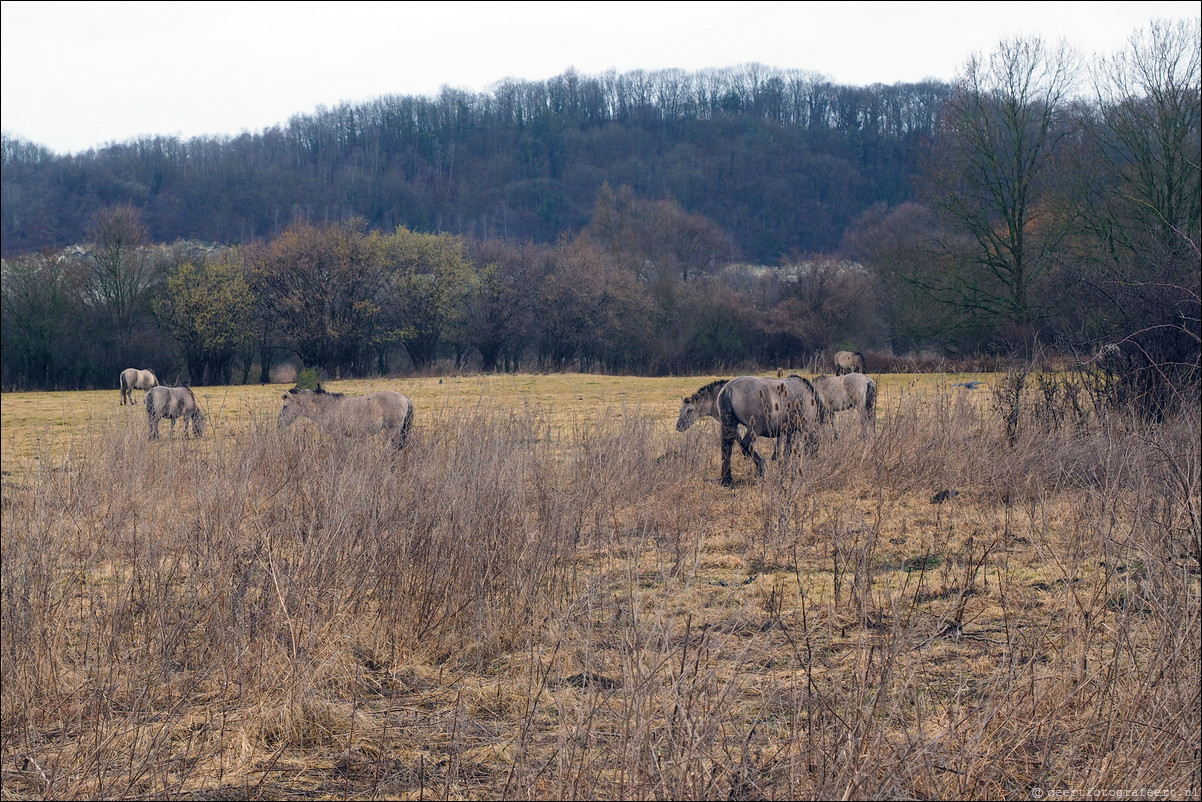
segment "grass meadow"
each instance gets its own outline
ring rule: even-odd
[[[329,382],[328,389],[354,394],[393,387],[415,399],[414,433],[406,450],[326,438],[305,420],[282,432],[275,427],[284,385],[195,389],[211,425],[203,438],[147,441],[145,408],[119,406],[119,391],[2,395],[2,627],[0,631],[0,776],[3,799],[484,799],[1199,798],[1202,733],[1202,603],[1200,599],[1200,444],[1196,412],[1154,427],[1120,414],[1068,406],[1034,380],[1020,393],[1006,375],[882,375],[876,436],[863,440],[849,412],[815,457],[771,463],[762,480],[736,449],[733,487],[720,487],[717,422],[705,418],[683,435],[674,429],[680,399],[713,377],[637,378],[554,374]],[[954,386],[971,378],[986,382],[976,391]]]

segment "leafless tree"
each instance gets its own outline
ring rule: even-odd
[[[96,213],[87,235],[91,244],[90,261],[92,280],[90,291],[91,300],[109,319],[120,348],[128,349],[138,315],[149,310],[149,298],[158,278],[154,263],[148,250],[149,232],[135,209],[130,204],[103,208]]]
[[[968,60],[944,111],[940,151],[929,172],[931,201],[950,221],[954,232],[967,234],[971,249],[960,254],[967,266],[950,285],[956,303],[1004,323],[1028,326],[1033,316],[1032,281],[1046,268],[1065,230],[1048,201],[1050,180],[1056,175],[1054,158],[1058,141],[1069,132],[1062,114],[1074,84],[1077,60],[1064,45],[1050,47],[1038,38],[1003,40],[990,56],[974,55]]]

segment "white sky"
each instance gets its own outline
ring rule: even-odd
[[[672,68],[694,71],[757,62],[771,68],[806,70],[848,85],[890,84],[934,78],[950,82],[971,52],[989,53],[1005,37],[1036,35],[1073,46],[1085,60],[1119,50],[1134,31],[1154,18],[1198,18],[1201,5],[1191,2],[153,2],[44,2],[5,0],[0,4],[0,102],[3,130],[64,154],[147,135],[193,136],[255,132],[324,106],[361,102],[385,95],[435,95],[444,86],[480,93],[504,78],[540,80],[574,68],[583,75]]]

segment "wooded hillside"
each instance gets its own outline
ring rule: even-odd
[[[155,242],[184,238],[234,244],[274,236],[294,221],[333,222],[360,216],[371,226],[548,243],[587,224],[601,184],[629,185],[640,198],[671,201],[722,226],[743,258],[771,263],[794,251],[831,252],[859,213],[879,201],[894,205],[914,198],[914,170],[927,151],[950,86],[939,83],[864,87],[836,86],[816,76],[752,66],[698,73],[669,71],[583,76],[571,71],[548,81],[506,82],[481,95],[446,89],[438,97],[389,97],[295,116],[284,126],[222,139],[145,138],[71,156],[57,156],[29,143],[5,139],[2,219],[4,257],[79,242],[97,209],[123,202],[138,207]]]
[[[955,83],[852,87],[756,65],[697,73],[566,74],[543,82],[505,82],[480,95],[447,90],[435,98],[393,97],[296,116],[284,127],[223,139],[148,138],[65,157],[8,137],[3,141],[4,387],[102,386],[131,363],[199,383],[265,377],[283,358],[339,375],[463,368],[672,373],[805,364],[836,348],[872,350],[883,357],[928,351],[947,356],[1096,352],[1113,345],[1128,368],[1197,385],[1199,345],[1200,117],[1199,21],[1151,22],[1119,52],[1087,66],[1062,47],[1020,38],[970,60]]]

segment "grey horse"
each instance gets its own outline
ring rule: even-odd
[[[826,417],[825,406],[810,381],[794,374],[786,378],[769,379],[752,376],[741,376],[726,383],[721,389],[717,401],[721,431],[721,446],[722,464],[720,480],[723,485],[730,485],[732,481],[730,461],[734,443],[737,439],[744,454],[753,460],[758,474],[763,476],[765,461],[753,448],[756,436],[777,438],[777,453],[783,437],[785,458],[791,453],[794,435],[802,435],[807,453],[814,454],[817,443],[817,427]],[[738,434],[738,425],[746,427],[742,438]]]
[[[195,437],[203,435],[205,427],[205,416],[198,404],[194,394],[188,386],[168,387],[159,385],[148,390],[145,396],[145,402],[148,418],[150,440],[158,439],[160,421],[165,418],[171,420],[171,431],[173,435],[176,419],[184,418],[184,433],[187,437],[189,424]]]
[[[858,351],[838,351],[834,356],[835,372],[837,376],[855,372],[862,373],[866,373],[866,365],[863,353]]]
[[[133,404],[133,390],[148,390],[158,385],[157,378],[153,371],[133,368],[127,368],[120,373],[119,383],[121,395],[121,405]]]
[[[838,431],[835,421],[835,413],[853,408],[859,415],[863,431],[865,435],[875,431],[875,409],[877,397],[877,389],[874,381],[863,373],[849,373],[841,376],[818,376],[811,380],[813,385],[823,402],[832,427],[837,438]]]
[[[720,420],[717,401],[718,396],[722,388],[727,384],[727,380],[717,380],[702,387],[692,395],[682,398],[682,402],[676,428],[678,432],[683,432],[690,428],[700,417],[705,416],[712,417],[716,420]]]
[[[405,394],[390,390],[379,391],[365,396],[345,396],[340,393],[326,392],[319,383],[314,391],[295,387],[282,395],[284,403],[278,421],[278,427],[287,428],[300,416],[309,417],[325,434],[348,437],[369,437],[384,431],[395,448],[400,449],[406,445],[413,418],[413,403]]]

